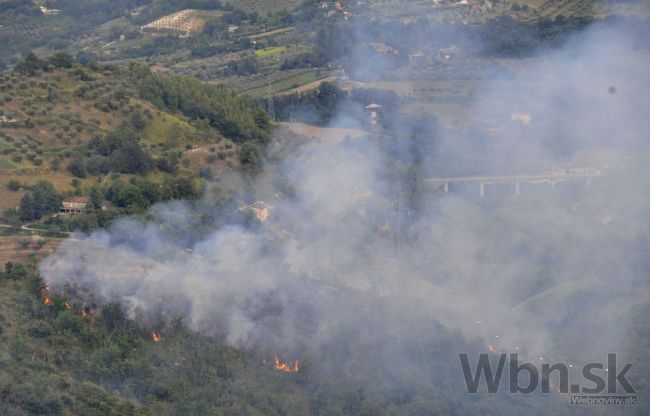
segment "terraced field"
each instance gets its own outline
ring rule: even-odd
[[[200,32],[203,28],[206,18],[219,16],[223,13],[216,11],[187,9],[163,17],[141,27],[141,29],[145,31],[154,31],[167,30],[179,32],[188,35],[192,33]]]
[[[283,10],[292,8],[300,4],[301,0],[266,0],[262,1],[256,0],[231,0],[230,3],[236,7],[249,12],[256,12],[261,14],[265,14],[269,12],[275,12],[279,10]]]
[[[228,84],[232,89],[239,93],[244,93],[256,97],[266,96],[269,93],[274,94],[281,93],[313,82],[323,78],[326,74],[314,69],[298,69],[286,71],[276,72],[267,76],[263,76],[239,77],[235,79],[229,79]]]

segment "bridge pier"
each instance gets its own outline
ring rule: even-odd
[[[479,191],[480,198],[483,198],[485,195],[485,184],[484,182],[480,182],[480,186]]]
[[[449,182],[447,181],[445,182],[444,183],[444,192],[447,193],[449,192]]]
[[[520,181],[516,180],[518,181],[515,181],[515,195],[520,195]]]

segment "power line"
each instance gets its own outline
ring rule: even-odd
[[[398,267],[401,267],[402,230],[401,223],[402,197],[401,189],[395,202],[396,210],[395,233],[394,237],[397,261]],[[427,372],[427,380],[437,405],[438,412],[440,415],[440,401],[436,392],[436,389],[433,383],[433,374],[425,353],[422,341],[419,336],[415,336],[420,358]],[[460,410],[453,386],[446,368],[442,363],[442,368],[447,384],[450,388],[453,405],[458,416],[460,414]],[[412,314],[418,334],[423,334],[424,330],[418,317],[415,302],[411,302],[413,310]],[[435,325],[433,325],[433,331],[434,341],[439,357],[442,357],[442,351]]]

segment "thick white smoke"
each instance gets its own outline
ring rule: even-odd
[[[224,335],[232,346],[317,353],[343,341],[361,350],[384,338],[399,337],[406,343],[435,331],[435,320],[469,338],[480,337],[500,350],[524,349],[531,354],[567,359],[579,355],[575,348],[590,345],[594,354],[625,348],[625,327],[619,324],[631,306],[648,300],[648,267],[640,253],[647,247],[649,208],[647,150],[647,133],[650,129],[650,82],[648,56],[630,49],[626,38],[610,27],[600,26],[576,37],[565,47],[527,61],[515,77],[499,77],[487,83],[473,105],[471,124],[484,125],[487,120],[510,119],[512,113],[529,113],[531,123],[505,122],[486,140],[483,164],[489,172],[540,173],[573,159],[575,165],[601,168],[604,175],[587,184],[524,185],[518,197],[511,188],[488,186],[486,199],[478,199],[478,184],[445,194],[425,191],[421,208],[412,213],[405,193],[395,189],[387,177],[386,159],[375,139],[358,146],[304,146],[280,166],[293,192],[264,202],[271,206],[268,221],[255,227],[237,222],[215,228],[190,245],[178,235],[193,222],[190,206],[177,202],[153,206],[150,220],[122,219],[109,229],[66,241],[40,265],[43,278],[56,288],[75,287],[89,292],[99,303],[112,300],[123,302],[131,312],[156,322],[181,316],[195,329]],[[463,140],[463,132],[449,132],[438,143],[441,153],[459,161],[478,143]],[[581,162],[575,158],[596,148],[611,156],[604,161],[591,156]],[[569,329],[577,331],[572,339],[564,338]],[[553,152],[559,147],[567,150],[559,156]],[[473,165],[455,167],[472,171]]]

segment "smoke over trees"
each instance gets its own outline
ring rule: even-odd
[[[267,166],[251,180],[249,192],[271,205],[269,220],[250,227],[232,201],[215,207],[210,190],[203,201],[153,205],[146,219],[127,218],[102,231],[65,243],[39,266],[44,280],[74,296],[101,304],[119,301],[127,317],[171,327],[178,318],[192,329],[223,338],[229,345],[264,357],[279,352],[305,361],[305,381],[325,397],[337,397],[335,379],[371,400],[376,407],[353,407],[343,412],[357,414],[483,414],[501,409],[507,414],[581,414],[556,396],[467,395],[457,363],[458,352],[518,351],[532,361],[582,363],[600,359],[610,350],[629,360],[645,357],[630,331],[635,331],[648,301],[648,221],[647,166],[648,94],[647,56],[637,57],[623,31],[603,23],[570,40],[564,48],[538,55],[530,71],[510,80],[507,73],[495,75],[474,100],[470,116],[477,124],[496,115],[507,118],[520,109],[532,114],[532,123],[507,123],[496,135],[441,128],[433,119],[417,124],[395,122],[389,129],[397,144],[385,143],[391,136],[366,137],[337,146],[304,145],[279,165]],[[433,190],[427,180],[443,172],[459,175],[528,174],[565,166],[585,151],[605,147],[620,156],[619,163],[590,160],[581,167],[603,170],[591,183],[530,183],[520,194],[491,183],[482,200],[476,187],[461,185],[447,194]],[[148,90],[182,111],[204,111],[202,104],[190,110],[188,101],[170,102],[173,83],[165,85],[151,74],[144,74]],[[375,61],[355,61],[357,73],[373,72]],[[312,413],[323,415],[332,404],[323,399]],[[328,125],[333,128],[349,121],[340,112]],[[205,115],[213,122],[222,123],[217,113]],[[260,125],[249,136],[262,139]],[[210,99],[198,90],[191,95]],[[254,117],[253,109],[241,117]],[[268,185],[284,181],[289,186]]]

